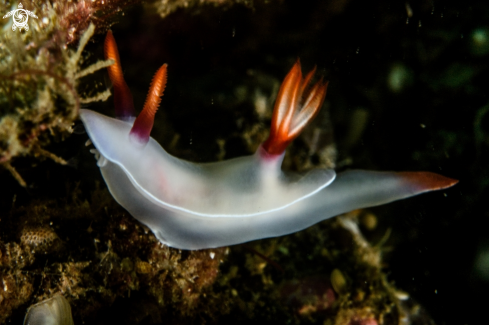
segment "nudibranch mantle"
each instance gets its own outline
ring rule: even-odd
[[[262,158],[260,152],[264,149],[259,149],[255,155],[237,158],[221,162],[197,164],[178,159],[168,154],[152,137],[145,147],[133,146],[128,135],[132,127],[132,123],[108,117],[83,108],[80,112],[81,118],[91,139],[99,154],[99,166],[105,169],[108,161],[116,165],[126,174],[132,185],[131,187],[138,190],[145,197],[161,207],[204,217],[239,217],[265,214],[286,207],[317,193],[332,182],[336,175],[334,170],[322,169],[313,170],[304,175],[286,174],[280,169],[284,155],[272,159]]]
[[[356,209],[380,205],[426,192],[453,186],[457,181],[434,173],[426,172],[380,172],[357,170],[343,172],[337,175],[333,169],[316,169],[304,175],[282,172],[281,167],[286,147],[316,115],[322,105],[326,94],[327,84],[320,81],[309,87],[315,69],[303,77],[298,60],[286,77],[277,95],[269,138],[258,149],[254,155],[218,162],[201,164],[184,161],[170,155],[149,135],[166,83],[166,63],[159,69],[154,77],[142,112],[135,118],[132,96],[124,80],[116,44],[110,31],[105,40],[105,59],[113,59],[116,63],[108,68],[113,85],[117,120],[86,109],[80,110],[80,115],[93,144],[103,178],[115,200],[133,216],[148,227],[163,244],[182,249],[202,249],[232,245],[263,238],[285,235],[304,229],[322,220]]]

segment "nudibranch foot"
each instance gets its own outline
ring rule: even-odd
[[[429,191],[443,189],[454,185],[457,181],[437,174],[426,172],[377,172],[357,170],[342,172],[337,175],[333,169],[317,169],[304,174],[285,173],[281,168],[286,147],[317,114],[325,98],[327,86],[322,80],[309,87],[315,68],[303,78],[299,61],[297,61],[283,82],[276,100],[269,139],[260,146],[255,154],[219,162],[202,164],[185,161],[169,155],[150,135],[153,120],[166,84],[167,65],[165,64],[155,73],[143,111],[136,119],[131,111],[132,97],[123,78],[116,46],[110,31],[106,39],[106,56],[116,62],[109,70],[114,89],[117,120],[83,108],[80,115],[95,149],[94,150],[103,177],[112,195],[131,215],[150,228],[157,238],[164,244],[181,249],[201,249],[232,245],[263,238],[285,235],[301,230],[323,220],[352,210],[384,204]]]
[[[108,183],[111,194],[127,211],[148,227],[163,244],[180,249],[200,249],[220,247],[242,243],[258,239],[287,235],[307,228],[319,222],[349,211],[385,204],[436,189],[448,188],[458,181],[431,173],[382,172],[355,170],[339,173],[334,181],[316,194],[285,208],[254,216],[227,216],[216,217],[200,216],[180,210],[164,208],[135,188],[125,172],[119,166],[109,164],[100,169],[105,179],[118,179],[117,184]],[[426,178],[433,178],[432,182],[426,182]]]

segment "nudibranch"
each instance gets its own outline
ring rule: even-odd
[[[163,244],[180,249],[202,249],[231,245],[269,237],[281,236],[299,231],[328,218],[356,209],[375,206],[416,195],[424,192],[443,189],[454,185],[457,181],[434,173],[426,172],[383,172],[352,170],[337,174],[331,169],[317,169],[304,174],[296,174],[282,171],[281,166],[286,148],[317,114],[325,98],[327,86],[322,80],[310,86],[314,69],[303,77],[299,60],[294,65],[283,81],[275,103],[270,134],[268,138],[253,155],[212,163],[193,163],[171,156],[150,136],[155,114],[159,106],[167,78],[167,64],[162,65],[153,78],[143,110],[136,119],[131,93],[123,77],[118,51],[113,34],[109,31],[106,37],[104,48],[106,59],[112,59],[116,62],[107,69],[114,88],[115,118],[108,117],[87,109],[80,110],[81,119],[95,148],[95,152],[102,175],[114,199],[134,217],[149,228]]]

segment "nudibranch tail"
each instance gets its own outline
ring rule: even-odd
[[[328,84],[327,82],[323,83],[322,79],[310,88],[308,89],[309,84],[315,72],[316,68],[311,71],[303,78],[301,68],[299,58],[285,78],[280,88],[276,101],[273,114],[270,134],[267,140],[263,143],[263,147],[269,154],[276,155],[282,154],[290,142],[295,139],[310,121],[316,116],[324,101]]]
[[[399,177],[402,179],[403,185],[405,188],[410,190],[415,193],[438,190],[448,188],[458,183],[458,180],[446,177],[439,174],[434,173],[430,172],[398,172]]]
[[[154,122],[154,118],[160,104],[163,93],[166,86],[167,78],[167,65],[165,62],[154,75],[143,109],[136,119],[130,132],[130,137],[141,144],[145,144],[149,141],[150,135]]]
[[[104,52],[106,60],[111,59],[115,61],[115,63],[108,67],[108,73],[114,89],[114,98],[115,114],[116,118],[123,120],[128,120],[134,117],[135,113],[133,99],[131,92],[124,79],[117,46],[115,40],[111,31],[109,29],[104,44]]]

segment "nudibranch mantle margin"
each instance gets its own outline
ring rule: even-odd
[[[169,155],[149,134],[166,84],[166,63],[159,69],[154,77],[142,112],[135,118],[132,96],[124,80],[116,44],[111,32],[108,32],[104,46],[106,59],[112,59],[116,62],[108,68],[110,78],[114,86],[114,98],[117,120],[86,109],[80,110],[80,115],[98,156],[98,165],[112,195],[131,215],[150,228],[162,243],[179,249],[199,249],[226,246],[263,238],[279,236],[299,231],[325,219],[356,209],[379,205],[416,195],[424,192],[446,188],[454,185],[457,181],[434,173],[426,172],[380,172],[356,170],[343,172],[337,175],[333,169],[315,169],[304,175],[282,172],[281,167],[286,147],[316,115],[322,105],[326,94],[327,84],[320,81],[309,87],[315,69],[303,77],[298,60],[284,80],[276,100],[269,138],[258,149],[254,155],[219,162],[202,164],[185,161]]]

